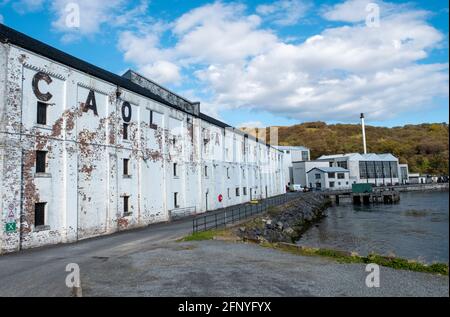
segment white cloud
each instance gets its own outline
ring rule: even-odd
[[[151,77],[166,83],[188,80],[196,80],[197,93],[211,98],[202,98],[203,107],[209,114],[219,113],[223,109],[247,108],[267,111],[290,118],[305,120],[350,120],[364,111],[374,120],[382,121],[404,112],[427,107],[436,96],[448,96],[448,64],[427,64],[422,61],[441,44],[444,36],[426,21],[427,13],[402,6],[378,1],[383,11],[380,27],[371,28],[360,22],[365,20],[365,1],[352,0],[326,9],[323,14],[327,19],[351,23],[344,26],[326,29],[298,44],[294,44],[284,41],[272,31],[263,27],[260,16],[249,13],[242,4],[216,2],[192,10],[170,23],[172,45],[163,47],[161,40],[163,32],[126,31],[120,34],[119,46],[127,61],[136,64],[141,71]],[[257,8],[260,15],[268,17],[276,13],[281,4],[277,3]],[[180,78],[185,71],[190,77]],[[358,7],[364,9],[362,13],[358,11]]]
[[[238,127],[243,128],[263,128],[264,126],[264,124],[260,121],[249,121],[247,122],[243,122],[239,124],[238,123]]]
[[[14,9],[18,12],[22,14],[26,14],[25,13],[38,11],[42,9],[45,3],[45,0],[21,0],[17,1],[14,1],[13,6]]]
[[[178,66],[170,62],[166,61],[157,61],[156,63],[150,64],[145,65],[139,69],[143,75],[155,80],[157,82],[162,84],[169,83],[178,83],[181,77]]]
[[[294,25],[298,23],[300,19],[304,17],[308,10],[311,6],[311,4],[302,0],[280,0],[268,4],[264,4],[257,6],[256,11],[259,14],[267,18],[267,19],[275,24],[282,26]]]
[[[57,30],[75,37],[79,37],[97,33],[99,32],[102,25],[114,21],[122,10],[125,3],[125,0],[111,0],[107,1],[97,0],[79,0],[75,2],[71,0],[53,0],[51,4],[51,8],[56,17],[52,24],[53,27]],[[66,21],[68,13],[66,6],[71,3],[78,3],[80,15],[80,24],[79,28],[72,28],[67,26]]]
[[[217,2],[193,10],[185,14],[175,21],[173,31],[174,35],[179,39],[175,49],[178,55],[188,58],[190,62],[206,63],[229,62],[238,60],[242,60],[254,55],[266,52],[276,40],[276,36],[272,32],[258,28],[261,26],[261,18],[255,15],[244,15],[244,6],[235,4],[224,4]]]

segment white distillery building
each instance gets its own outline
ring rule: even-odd
[[[294,162],[305,161],[310,161],[310,149],[303,146],[277,146],[275,147],[284,153],[283,160],[284,160],[283,165],[284,172],[285,178],[285,186],[296,184],[294,179],[293,164]]]
[[[177,95],[132,71],[121,77],[68,55],[0,24],[0,183],[1,211],[0,252],[3,253],[50,244],[70,242],[164,221],[180,213],[198,213],[284,193],[283,153],[259,140],[200,112],[200,105]]]
[[[314,179],[309,179],[308,171],[316,167],[329,167],[329,162],[325,161],[311,160],[313,161],[303,161],[293,162],[293,183],[304,187],[314,188]]]
[[[330,167],[341,167],[349,170],[350,183],[371,183],[377,186],[384,185],[395,185],[401,183],[399,162],[397,158],[391,154],[376,154],[372,153],[368,154],[351,153],[347,154],[327,155],[320,156],[317,160],[328,162]]]
[[[341,167],[315,167],[308,171],[307,174],[313,188],[320,190],[332,190],[347,189],[351,187],[349,176],[349,170],[345,169]]]

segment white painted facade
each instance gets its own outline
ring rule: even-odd
[[[319,161],[315,160],[313,161],[307,161],[293,162],[293,180],[294,184],[297,184],[302,186],[303,187],[309,187],[309,188],[313,187],[314,182],[308,178],[310,177],[309,176],[307,172],[316,167],[329,167],[329,162],[325,161]]]
[[[388,185],[393,185],[400,184],[400,170],[398,158],[397,158],[391,154],[376,154],[372,153],[366,154],[350,153],[348,154],[326,155],[321,156],[316,160],[329,162],[329,166],[336,167],[341,167],[349,170],[350,182],[353,183],[371,183],[377,186]]]
[[[54,49],[43,45],[42,54],[31,51],[36,45],[25,48],[14,43],[24,35],[12,33],[15,37],[0,45],[0,180],[1,211],[0,254],[50,244],[70,242],[170,220],[172,215],[181,212],[199,213],[285,193],[283,153],[233,128],[200,113],[195,103],[187,104],[193,108],[178,108],[148,97],[148,89],[111,74],[112,82],[81,71],[78,63],[91,68],[93,73],[108,73],[71,57],[60,57]],[[46,124],[37,124],[37,102],[46,103]],[[45,151],[45,170],[37,173],[37,157]],[[0,35],[14,32],[0,24]],[[15,224],[16,230],[6,230],[8,224]],[[61,60],[56,61],[49,57],[51,52]],[[163,90],[166,97],[177,98]],[[118,81],[133,90],[120,86]]]
[[[347,189],[351,188],[351,184],[349,178],[349,170],[344,169],[340,167],[315,167],[308,171],[307,174],[310,182],[312,183],[312,187],[319,190],[338,190]]]
[[[303,161],[310,161],[310,149],[303,146],[277,146],[275,147],[284,153],[284,157],[283,166],[285,178],[285,186],[296,184],[294,180],[293,163]]]

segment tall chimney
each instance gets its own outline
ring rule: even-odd
[[[362,134],[363,142],[364,154],[368,154],[367,153],[366,141],[365,130],[364,113],[361,113],[360,120],[361,118]]]

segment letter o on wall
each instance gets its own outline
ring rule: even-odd
[[[129,102],[125,101],[122,106],[121,113],[122,111],[122,117],[124,122],[130,122],[132,117],[132,110],[131,106]]]

